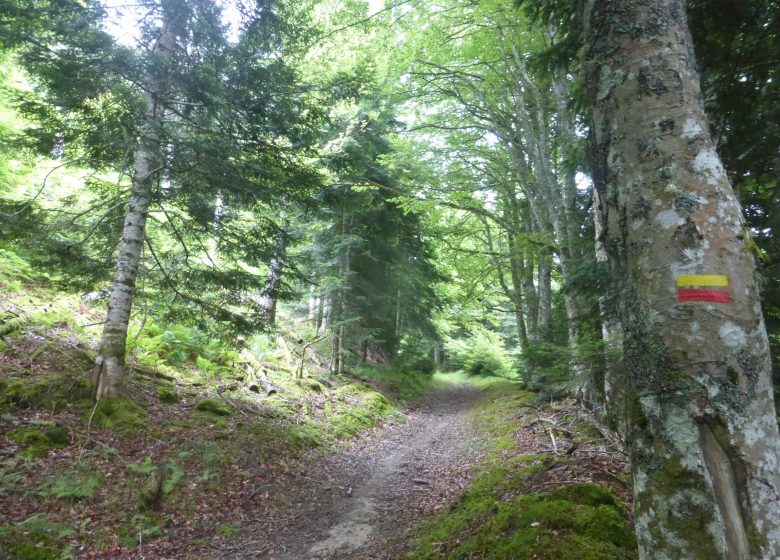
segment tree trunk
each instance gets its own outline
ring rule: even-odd
[[[609,293],[602,293],[599,298],[599,311],[601,323],[604,357],[604,381],[603,386],[604,404],[612,428],[616,430],[625,443],[628,427],[626,423],[626,387],[624,381],[623,356],[622,349],[623,339],[622,328],[614,306],[614,297]],[[595,257],[600,277],[614,277],[609,268],[609,259],[604,244],[604,208],[598,190],[594,188],[592,194],[593,198],[595,235]],[[607,288],[606,292],[612,292],[610,283],[605,283]]]
[[[269,267],[269,274],[258,302],[260,307],[260,313],[263,324],[270,327],[274,327],[279,290],[280,289],[286,254],[287,245],[286,238],[286,233],[280,229],[276,234],[274,242],[274,252]]]
[[[135,158],[131,191],[119,246],[117,266],[109,299],[107,315],[99,349],[92,375],[94,396],[96,400],[117,396],[124,376],[127,332],[131,313],[135,287],[145,238],[145,228],[154,186],[163,162],[161,150],[161,130],[165,107],[164,98],[175,41],[171,19],[167,17],[152,52],[155,63],[151,65],[147,87],[144,92],[145,112],[140,130],[139,143]]]
[[[585,43],[582,57],[597,152],[594,178],[605,203],[604,242],[612,267],[623,278],[619,307],[624,334],[629,452],[634,479],[636,527],[642,559],[780,559],[780,440],[773,401],[768,344],[754,277],[754,262],[747,247],[741,211],[708,132],[682,0],[588,0],[582,14]]]
[[[550,332],[550,325],[552,306],[552,288],[551,284],[552,262],[552,253],[545,248],[537,253],[537,288],[538,300],[536,327],[538,333],[537,340],[541,341],[549,339]]]

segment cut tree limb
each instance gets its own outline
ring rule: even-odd
[[[259,393],[261,385],[266,395],[277,393],[277,389],[271,384],[267,376],[267,372],[263,368],[263,366],[249,350],[245,348],[241,350],[240,355],[244,361],[245,366],[247,373],[246,383],[250,391]]]

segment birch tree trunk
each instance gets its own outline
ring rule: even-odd
[[[145,239],[145,228],[155,182],[163,164],[163,155],[161,151],[161,130],[165,107],[165,96],[175,41],[171,17],[166,17],[159,36],[153,49],[148,78],[144,92],[145,112],[140,129],[139,143],[135,158],[130,197],[119,245],[117,266],[109,299],[107,314],[99,350],[92,373],[93,391],[96,400],[118,396],[125,369],[126,341],[136,282]]]
[[[613,269],[624,278],[619,302],[625,349],[628,441],[634,481],[636,524],[641,559],[780,559],[780,443],[773,399],[768,345],[741,211],[707,129],[683,0],[588,0],[583,3],[582,19],[585,43],[582,56],[597,152],[595,178],[604,202],[604,242]]]

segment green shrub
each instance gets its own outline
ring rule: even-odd
[[[117,530],[117,535],[121,543],[125,546],[132,547],[161,535],[162,531],[163,520],[156,515],[145,513],[138,513],[131,518],[129,522],[119,526]]]
[[[478,329],[465,339],[451,339],[445,344],[453,363],[471,375],[490,375],[506,377],[510,375],[512,364],[511,359],[506,350],[499,334],[485,329]]]

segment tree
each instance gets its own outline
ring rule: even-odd
[[[780,557],[780,440],[773,401],[768,344],[754,277],[754,264],[740,208],[714,146],[702,108],[700,87],[682,0],[653,0],[642,2],[599,0],[583,4],[580,16],[584,47],[580,58],[592,124],[594,179],[601,202],[602,239],[614,277],[622,280],[618,304],[624,335],[626,420],[636,503],[636,526],[641,558],[738,559]]]
[[[44,152],[61,139],[61,152],[99,171],[116,173],[115,188],[95,209],[121,201],[126,185],[130,195],[118,246],[118,256],[105,328],[93,373],[97,398],[116,396],[124,369],[125,345],[138,275],[153,271],[162,290],[216,318],[245,328],[261,322],[264,316],[256,303],[254,317],[235,312],[239,304],[253,301],[246,294],[258,290],[258,276],[242,265],[257,266],[273,256],[270,220],[261,216],[280,199],[303,200],[319,177],[304,159],[315,140],[314,128],[323,113],[308,103],[306,89],[298,86],[296,73],[286,61],[302,39],[294,9],[276,0],[261,0],[245,7],[238,41],[229,41],[218,3],[196,0],[155,0],[146,2],[140,37],[135,48],[123,47],[100,27],[106,10],[98,3],[46,3],[48,17],[30,17],[34,11],[19,9],[18,27],[0,30],[3,44],[16,40],[19,59],[45,93],[29,99],[23,107],[40,125],[33,133]]]
[[[154,40],[149,68],[143,88],[144,109],[132,176],[132,186],[119,245],[117,266],[109,298],[108,308],[101,341],[92,376],[96,399],[116,397],[124,372],[127,335],[134,294],[146,233],[146,223],[155,185],[160,178],[164,159],[161,131],[166,112],[171,66],[182,15],[175,10],[173,6],[168,5],[163,8],[163,17],[158,36]]]

